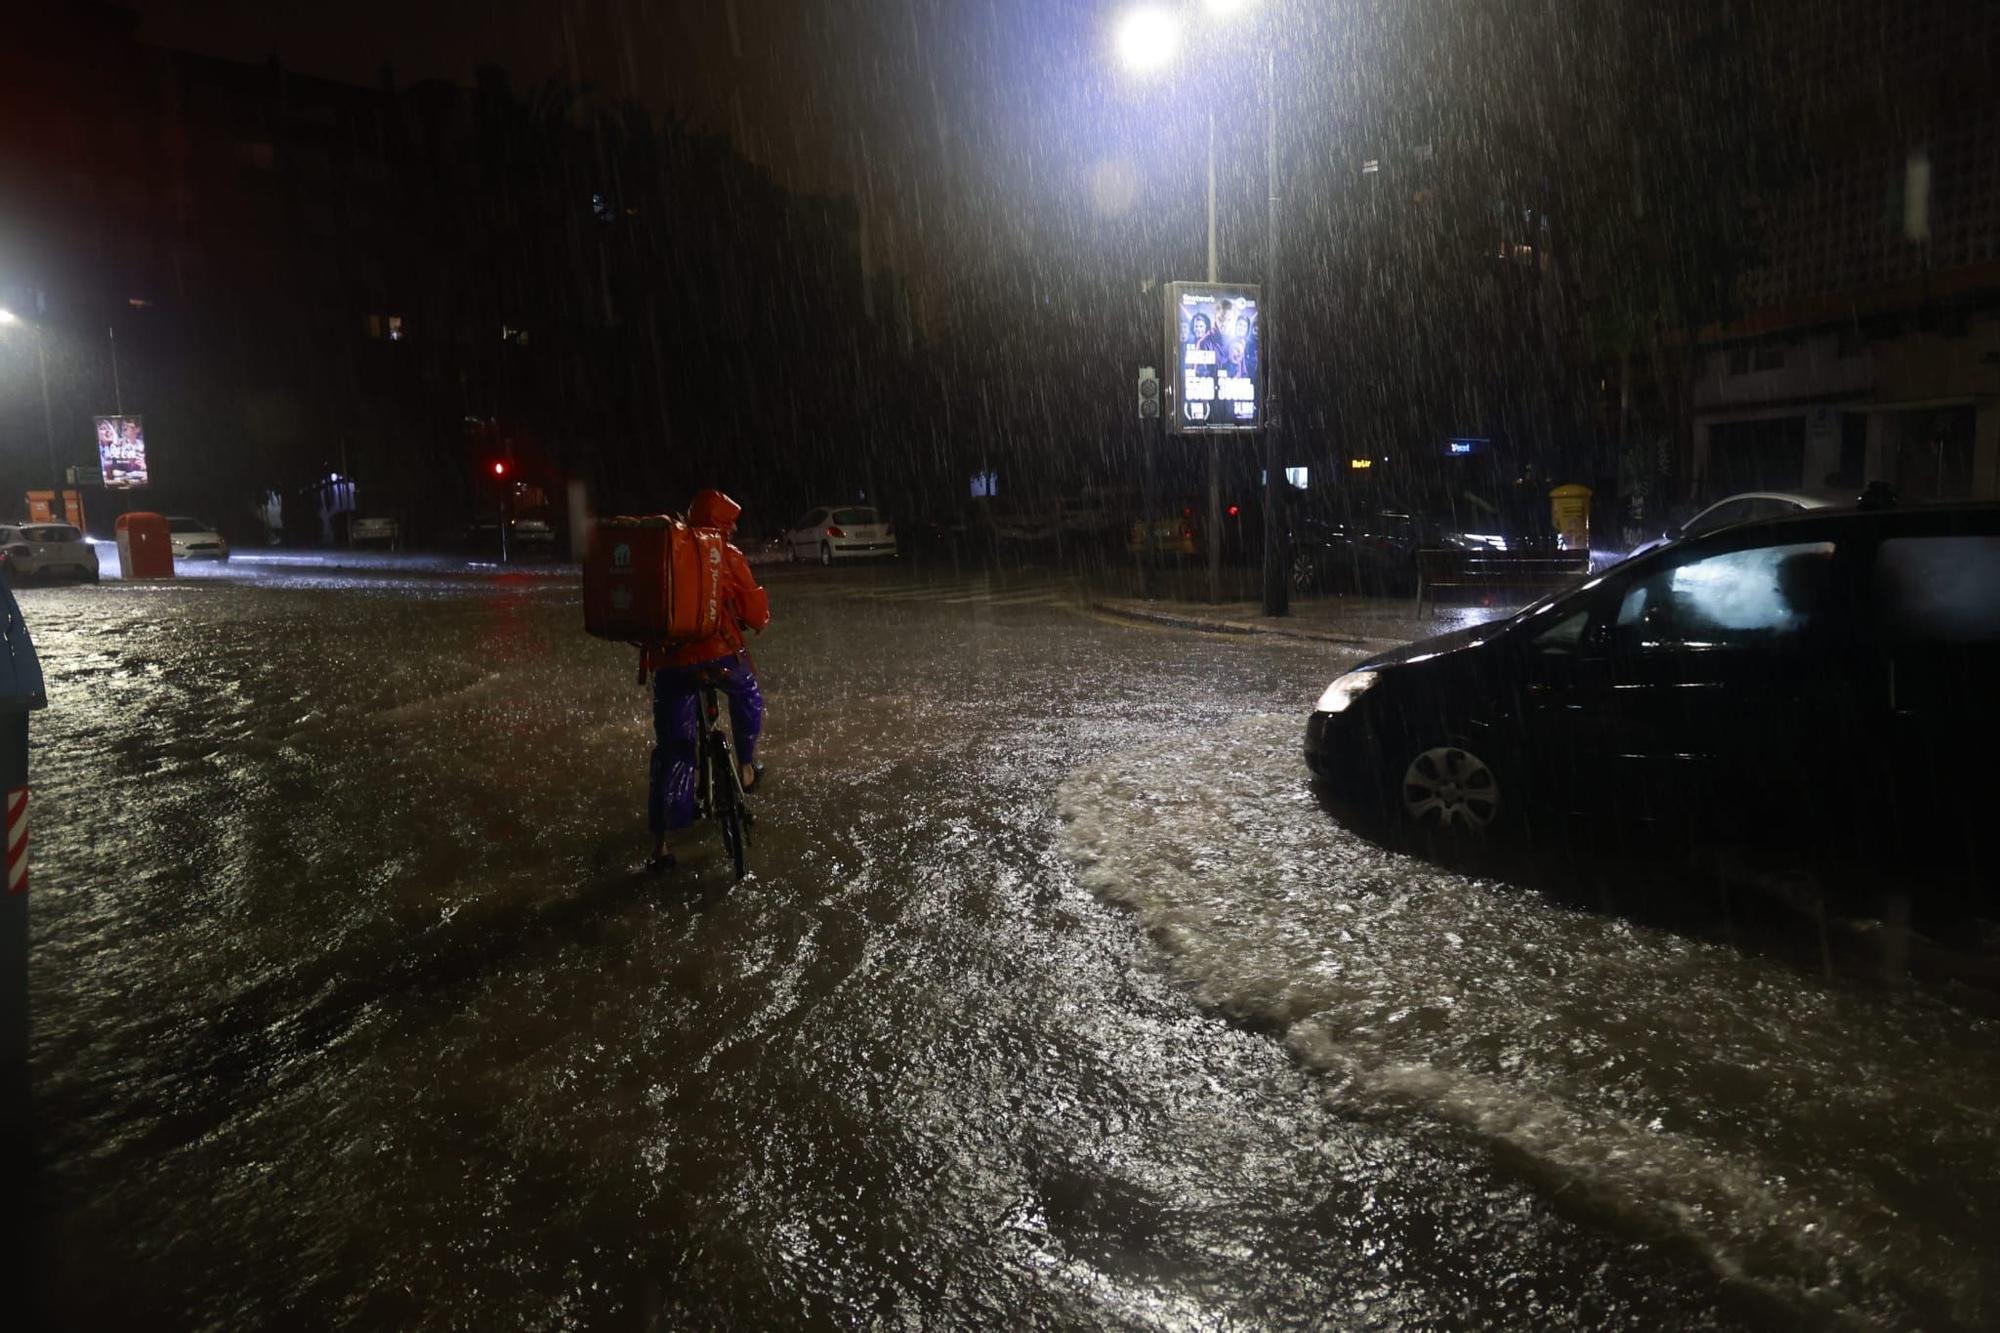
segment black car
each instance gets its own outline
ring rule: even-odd
[[[1306,725],[1305,759],[1333,796],[1406,829],[1474,841],[1546,829],[1572,835],[1579,819],[1628,839],[1767,843],[1835,858],[1972,871],[1989,885],[1995,873],[2000,783],[2000,505],[1873,511],[1823,509],[1730,528],[1638,557],[1579,587],[1534,604],[1510,619],[1428,640],[1374,658],[1332,682]]]
[[[1292,522],[1290,569],[1291,587],[1297,593],[1334,592],[1405,595],[1415,590],[1418,580],[1418,551],[1436,549],[1475,552],[1514,552],[1554,550],[1553,536],[1520,522],[1507,522],[1492,514],[1466,520],[1406,507],[1390,507],[1344,515],[1301,515]]]

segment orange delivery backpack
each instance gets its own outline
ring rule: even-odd
[[[583,567],[585,629],[591,636],[640,645],[668,645],[698,641],[719,631],[724,539],[717,531],[693,528],[673,515],[604,518],[593,525]]]

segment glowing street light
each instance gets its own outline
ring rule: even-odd
[[[62,479],[56,465],[52,414],[48,378],[46,338],[39,328],[23,320],[10,309],[0,306],[0,326],[22,325],[32,332],[36,352],[44,417],[45,439],[49,467],[54,487],[60,492]]]
[[[1178,53],[1183,31],[1175,13],[1156,4],[1130,10],[1116,29],[1118,54],[1128,71],[1155,72],[1173,61]],[[1289,593],[1279,525],[1272,519],[1280,512],[1280,453],[1275,416],[1264,423],[1266,525],[1263,558],[1263,611],[1271,617],[1288,614]],[[1267,35],[1264,52],[1268,90],[1266,144],[1269,209],[1267,221],[1265,290],[1267,314],[1277,290],[1279,192],[1277,138],[1278,93],[1275,39]],[[1206,200],[1207,224],[1207,279],[1212,284],[1218,280],[1216,208],[1215,106],[1207,106]],[[1219,445],[1213,434],[1209,438],[1209,511],[1211,532],[1221,530]],[[1226,22],[1246,14],[1255,0],[1201,0],[1201,7],[1211,20]],[[1209,550],[1210,600],[1220,600],[1220,542],[1211,542]],[[1266,374],[1276,384],[1274,345],[1267,336],[1263,349]]]
[[[1129,12],[1117,28],[1116,41],[1119,58],[1128,69],[1141,72],[1156,70],[1170,63],[1178,53],[1181,37],[1181,24],[1171,11],[1157,6],[1148,6]]]

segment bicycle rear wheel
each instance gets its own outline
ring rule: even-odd
[[[744,812],[738,798],[736,783],[732,770],[733,760],[729,746],[718,737],[711,750],[708,782],[712,803],[712,811],[719,825],[735,879],[739,881],[744,877],[746,842],[743,818]]]
[[[740,881],[745,877],[745,834],[742,822],[742,810],[732,803],[720,815],[723,838],[731,863],[735,880]]]

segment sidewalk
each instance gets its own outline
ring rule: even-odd
[[[1263,616],[1260,601],[1231,601],[1212,604],[1180,600],[1095,596],[1090,605],[1102,615],[1211,633],[1272,636],[1329,643],[1371,652],[1383,651],[1406,643],[1506,617],[1522,603],[1511,602],[1501,605],[1450,605],[1416,614],[1413,599],[1352,596],[1332,596],[1292,599],[1290,616],[1278,618]]]

